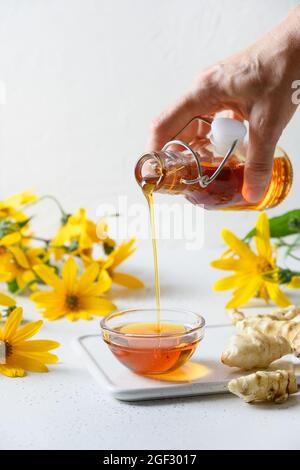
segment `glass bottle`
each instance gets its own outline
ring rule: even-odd
[[[227,118],[216,118],[211,124],[211,134],[197,140],[197,151],[183,141],[175,140],[168,143],[161,151],[144,154],[138,161],[135,168],[136,179],[144,191],[148,191],[176,195],[182,195],[193,204],[202,206],[208,210],[262,210],[277,206],[285,199],[291,188],[293,177],[292,165],[286,153],[280,148],[276,148],[271,179],[265,195],[259,203],[253,204],[245,200],[242,194],[244,178],[246,147],[245,138],[246,128],[242,122]]]

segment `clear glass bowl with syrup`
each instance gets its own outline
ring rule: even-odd
[[[175,370],[187,362],[194,353],[203,337],[205,329],[205,319],[200,315],[192,312],[174,309],[160,309],[158,322],[157,309],[131,309],[117,312],[109,315],[101,321],[102,338],[118,360],[133,372],[144,375],[164,374]]]

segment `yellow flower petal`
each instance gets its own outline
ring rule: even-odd
[[[220,258],[222,259],[212,261],[210,264],[211,266],[212,267],[223,270],[234,271],[241,271],[252,265],[254,264],[250,262],[246,262],[248,261],[244,259],[243,260],[234,258],[230,258],[224,259],[226,258]]]
[[[112,283],[112,281],[111,277],[107,271],[105,270],[107,269],[102,269],[99,274],[97,283],[95,284],[98,286],[99,290],[99,292],[101,288],[101,293],[107,292],[111,287]]]
[[[66,315],[66,317],[69,321],[73,322],[79,320],[81,318],[87,320],[91,319],[91,316],[87,315],[88,316],[81,315],[80,312],[76,312],[74,313],[70,313]]]
[[[39,277],[47,284],[56,289],[60,289],[62,287],[62,283],[59,277],[55,274],[53,269],[44,265],[35,265],[34,270]]]
[[[8,282],[13,280],[13,276],[12,273],[7,272],[5,273],[0,273],[0,282]]]
[[[8,377],[14,378],[19,377],[24,377],[25,375],[25,370],[18,367],[16,368],[6,365],[0,365],[0,374],[2,374]]]
[[[269,222],[266,212],[260,214],[257,220],[256,227],[256,234],[254,238],[258,254],[268,260],[272,260],[272,248],[270,242],[270,233]]]
[[[23,356],[20,354],[15,354],[13,358],[9,361],[9,365],[13,367],[20,367],[25,370],[27,371],[36,372],[48,372],[48,369],[46,365],[40,361],[36,359],[31,358],[27,356]]]
[[[51,321],[56,320],[65,316],[68,312],[65,311],[61,309],[46,308],[43,312],[43,316],[46,318]]]
[[[31,351],[27,352],[26,350],[26,357],[30,357],[30,358],[38,360],[40,362],[47,364],[53,364],[58,363],[59,359],[56,355],[48,352],[33,352]]]
[[[254,253],[246,243],[241,240],[234,234],[227,229],[223,229],[221,233],[222,236],[224,240],[230,247],[235,253],[242,257],[247,257],[254,260],[256,257],[255,253]]]
[[[127,259],[136,249],[137,248],[132,246],[135,244],[136,239],[134,238],[120,244],[110,255],[113,260],[111,267],[113,269],[123,262],[126,258]]]
[[[253,297],[254,297],[259,290],[260,288],[260,281],[255,278],[256,279],[249,280],[248,284],[244,286],[240,287],[235,291],[231,300],[227,303],[226,308],[229,309],[233,309],[245,304]]]
[[[85,299],[82,299],[81,308],[81,310],[94,315],[105,315],[112,312],[116,310],[116,306],[114,303],[107,299],[103,298],[93,299],[95,298],[89,298]]]
[[[21,206],[29,203],[34,202],[38,199],[36,195],[32,192],[34,191],[28,190],[30,191],[25,191],[11,196],[3,201],[1,205],[8,207],[12,207],[17,208]]]
[[[14,233],[6,235],[0,241],[0,246],[10,246],[14,244],[19,243],[21,240],[21,236],[19,232],[14,232]]]
[[[277,284],[268,282],[266,285],[267,290],[270,297],[276,305],[277,305],[281,307],[286,307],[290,305],[291,305],[291,303],[286,295],[282,292]]]
[[[64,302],[64,299],[57,295],[58,294],[54,291],[55,292],[36,292],[32,294],[31,293],[30,299],[36,303],[39,308],[39,306],[43,307],[44,305],[48,307],[62,307]]]
[[[38,285],[35,281],[35,283],[31,283],[29,287],[30,290],[32,291],[36,291],[38,289]]]
[[[40,353],[46,351],[47,351],[58,348],[61,345],[58,342],[50,340],[30,340],[18,345],[16,349],[20,352],[21,351],[36,352]]]
[[[70,292],[74,290],[77,272],[77,266],[75,260],[71,257],[69,257],[65,263],[62,269],[62,276],[64,281],[65,287],[68,292]]]
[[[98,275],[99,271],[99,267],[97,263],[93,263],[84,271],[80,278],[78,282],[78,290],[83,293],[84,292],[92,286],[90,285],[94,282]]]
[[[286,284],[286,287],[292,289],[296,289],[300,288],[300,277],[296,276],[294,276],[291,281],[290,283]]]
[[[22,317],[23,311],[21,307],[17,307],[13,312],[11,312],[4,326],[3,331],[3,337],[8,341],[13,337],[16,332],[18,327],[22,321]]]
[[[73,312],[66,315],[66,317],[68,320],[72,322],[77,321],[80,319],[87,320],[91,320],[92,318],[92,314],[88,312],[84,311],[80,311],[76,312]]]
[[[23,250],[18,247],[10,247],[10,250],[9,250],[13,255],[16,261],[22,268],[29,269],[30,267],[30,266],[25,254],[24,254]]]
[[[247,285],[249,277],[249,274],[242,273],[244,274],[236,274],[229,276],[223,278],[215,282],[213,286],[213,290],[218,291],[222,291],[236,288],[242,285]]]
[[[43,320],[37,320],[37,321],[29,323],[25,325],[18,329],[18,330],[15,334],[13,339],[13,343],[16,344],[20,343],[33,336],[39,331],[43,324]]]
[[[267,302],[269,299],[269,295],[265,284],[266,283],[262,284],[258,292],[258,297],[263,299]]]
[[[112,280],[117,284],[130,288],[142,288],[144,287],[144,283],[136,277],[135,277],[131,275],[119,272],[114,272],[112,275]]]
[[[91,284],[89,288],[87,288],[83,291],[81,295],[85,298],[88,297],[98,297],[109,290],[112,284],[112,281],[108,273],[105,279],[103,278],[98,281],[95,283]]]
[[[8,307],[12,307],[16,305],[16,300],[11,297],[5,294],[0,292],[0,305]]]
[[[83,233],[80,235],[79,242],[79,246],[81,250],[84,250],[90,248],[92,245],[92,241],[90,236],[91,235],[87,233]],[[95,234],[96,232],[96,227],[95,229]]]
[[[22,272],[21,272],[16,276],[15,280],[19,289],[24,289],[26,287],[26,283],[24,282]]]
[[[25,285],[26,286],[36,278],[35,274],[31,270],[27,270],[22,273],[22,280]]]

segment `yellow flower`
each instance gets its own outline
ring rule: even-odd
[[[6,264],[5,269],[9,276],[9,280],[16,280],[17,286],[20,289],[24,289],[28,284],[33,282],[36,278],[35,272],[33,271],[33,267],[39,264],[42,264],[48,260],[48,255],[45,249],[35,247],[24,250],[17,246],[12,246],[8,248],[12,256]],[[35,288],[34,283],[31,288]],[[0,277],[1,280],[1,274]]]
[[[3,237],[0,241],[0,282],[6,282],[11,281],[13,278],[12,274],[9,269],[10,264],[13,263],[13,257],[9,250],[13,245],[21,240],[21,237],[19,233],[15,232],[16,233],[9,234]]]
[[[25,205],[36,201],[37,199],[36,195],[29,191],[19,193],[8,198],[0,202],[0,218],[13,217],[15,220],[20,221],[26,220],[27,218],[25,214],[19,210]]]
[[[41,320],[29,323],[19,328],[22,318],[22,308],[18,307],[10,314],[4,325],[0,330],[0,342],[3,342],[5,346],[5,364],[0,363],[0,373],[10,377],[24,377],[25,371],[40,372],[48,372],[46,365],[58,362],[57,356],[48,351],[60,347],[58,342],[47,340],[27,340],[38,332],[43,323]]]
[[[21,242],[21,237],[22,239],[20,232],[13,232],[13,233],[5,235],[0,241],[0,246],[3,247],[9,247]]]
[[[53,246],[59,247],[73,241],[77,241],[79,249],[88,249],[92,247],[94,243],[98,241],[96,230],[96,226],[93,221],[89,220],[86,216],[85,209],[82,208],[77,210],[75,214],[70,216],[65,224],[61,226],[58,232],[51,242]]]
[[[294,276],[293,275],[292,280],[285,286],[291,289],[296,289],[300,288],[300,277],[298,276]]]
[[[11,308],[12,309],[16,306],[16,302],[15,299],[1,292],[0,293],[0,305],[4,307],[7,307],[7,309],[9,312]],[[2,313],[0,313],[0,321],[3,318]]]
[[[258,217],[256,225],[256,236],[254,237],[257,253],[252,250],[249,245],[238,238],[231,232],[226,229],[222,229],[222,236],[234,255],[229,257],[224,257],[211,263],[211,266],[223,270],[234,271],[236,274],[221,279],[214,284],[214,290],[219,291],[234,289],[233,297],[225,307],[229,309],[236,308],[248,302],[252,297],[257,296],[266,300],[272,299],[274,303],[282,307],[290,305],[289,298],[279,289],[280,275],[280,270],[276,265],[276,260],[273,249],[270,243],[270,235],[268,219],[266,213],[262,213]],[[278,276],[272,275],[279,272]]]
[[[108,225],[107,220],[104,218],[98,222],[97,227],[97,233],[98,241],[103,243],[105,254],[109,254],[115,249],[116,243],[113,239],[109,237],[108,232]]]
[[[99,271],[99,266],[94,263],[83,272],[79,279],[77,279],[77,266],[73,258],[70,257],[65,263],[62,270],[62,278],[56,275],[51,268],[44,265],[36,266],[35,271],[40,278],[48,285],[52,287],[52,292],[38,292],[31,295],[31,299],[36,303],[37,307],[43,309],[43,315],[50,320],[55,320],[61,317],[66,316],[71,322],[80,318],[88,320],[94,315],[105,315],[116,309],[116,306],[110,301],[100,296],[110,288],[111,284],[111,280],[104,270],[98,278]],[[93,282],[97,279],[97,282]]]
[[[86,265],[96,262],[100,268],[100,273],[104,270],[106,271],[114,283],[130,288],[141,288],[145,286],[142,281],[136,277],[126,273],[115,271],[115,267],[116,268],[124,261],[136,250],[135,244],[135,240],[134,238],[122,243],[115,248],[110,254],[107,258],[101,258],[93,260],[87,257],[81,257]]]
[[[6,307],[13,307],[17,304],[16,303],[15,299],[9,296],[8,295],[1,292],[0,293],[0,305]]]

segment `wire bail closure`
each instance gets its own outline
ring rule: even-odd
[[[188,123],[177,135],[162,148],[162,151],[166,151],[170,146],[175,145],[181,146],[190,152],[195,159],[198,171],[198,177],[194,179],[190,180],[183,178],[181,180],[182,183],[189,185],[200,183],[201,188],[205,188],[216,179],[229,159],[233,152],[238,142],[238,140],[233,141],[222,161],[215,172],[209,177],[208,175],[204,175],[201,165],[198,153],[194,150],[193,150],[191,146],[185,142],[181,140],[177,140],[176,137],[178,135],[190,124],[195,120],[198,120],[207,124],[211,125],[212,121],[211,119],[198,116],[189,121]]]

